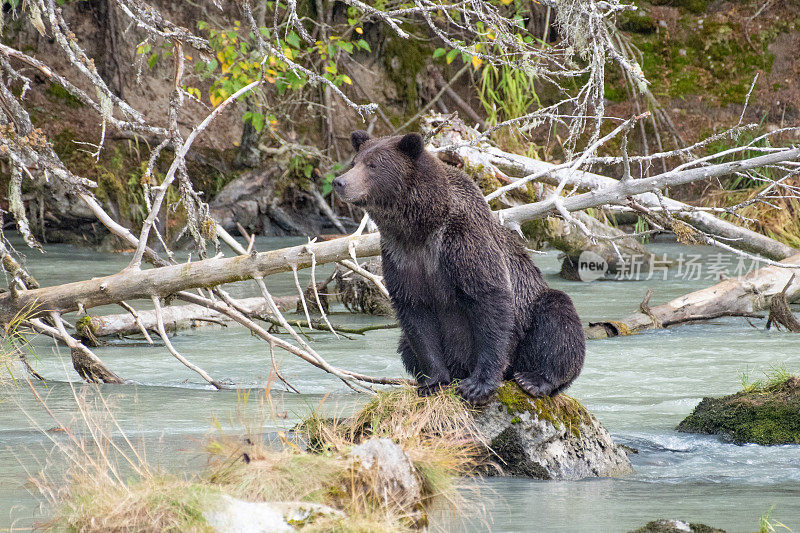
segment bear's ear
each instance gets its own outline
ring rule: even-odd
[[[424,148],[423,138],[417,133],[411,133],[402,137],[398,145],[399,150],[407,155],[412,159],[416,159],[422,152]]]
[[[366,141],[370,139],[370,135],[366,131],[360,130],[352,132],[350,137],[353,148],[358,152],[360,148]]]

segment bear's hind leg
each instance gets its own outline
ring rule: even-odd
[[[581,372],[585,356],[585,337],[579,318],[572,302],[566,293],[548,288],[533,303],[531,311],[531,322],[512,357],[511,376],[525,391],[533,396],[552,396],[568,388]]]
[[[556,386],[548,381],[543,377],[541,375],[534,372],[514,372],[513,376],[514,380],[525,392],[534,397],[544,397],[552,395],[555,392]]]

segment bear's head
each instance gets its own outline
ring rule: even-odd
[[[356,152],[350,170],[333,180],[333,189],[342,200],[367,209],[391,205],[408,192],[419,175],[418,168],[420,159],[428,155],[424,150],[424,143],[422,137],[416,133],[399,136],[379,138],[372,138],[367,132],[359,130],[351,133],[351,141]]]

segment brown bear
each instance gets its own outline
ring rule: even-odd
[[[365,131],[356,131],[350,137],[356,153],[350,169],[332,182],[335,192],[345,201],[365,209],[380,229],[384,279],[402,329],[398,350],[407,370],[418,380],[418,392],[424,396],[458,379],[458,391],[465,400],[477,404],[485,402],[504,379],[513,379],[532,396],[551,396],[567,388],[581,372],[585,355],[584,334],[575,307],[567,294],[549,288],[517,235],[498,223],[477,186],[464,172],[445,164],[425,149],[419,134],[371,139]]]

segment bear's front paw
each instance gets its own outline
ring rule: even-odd
[[[431,382],[422,384],[417,387],[417,393],[420,397],[424,397],[432,395],[437,393],[443,390],[448,387],[449,383],[440,381],[435,382]]]
[[[490,396],[494,393],[499,385],[488,381],[471,377],[461,381],[458,387],[458,391],[461,397],[468,402],[474,405],[482,405],[488,402]]]

